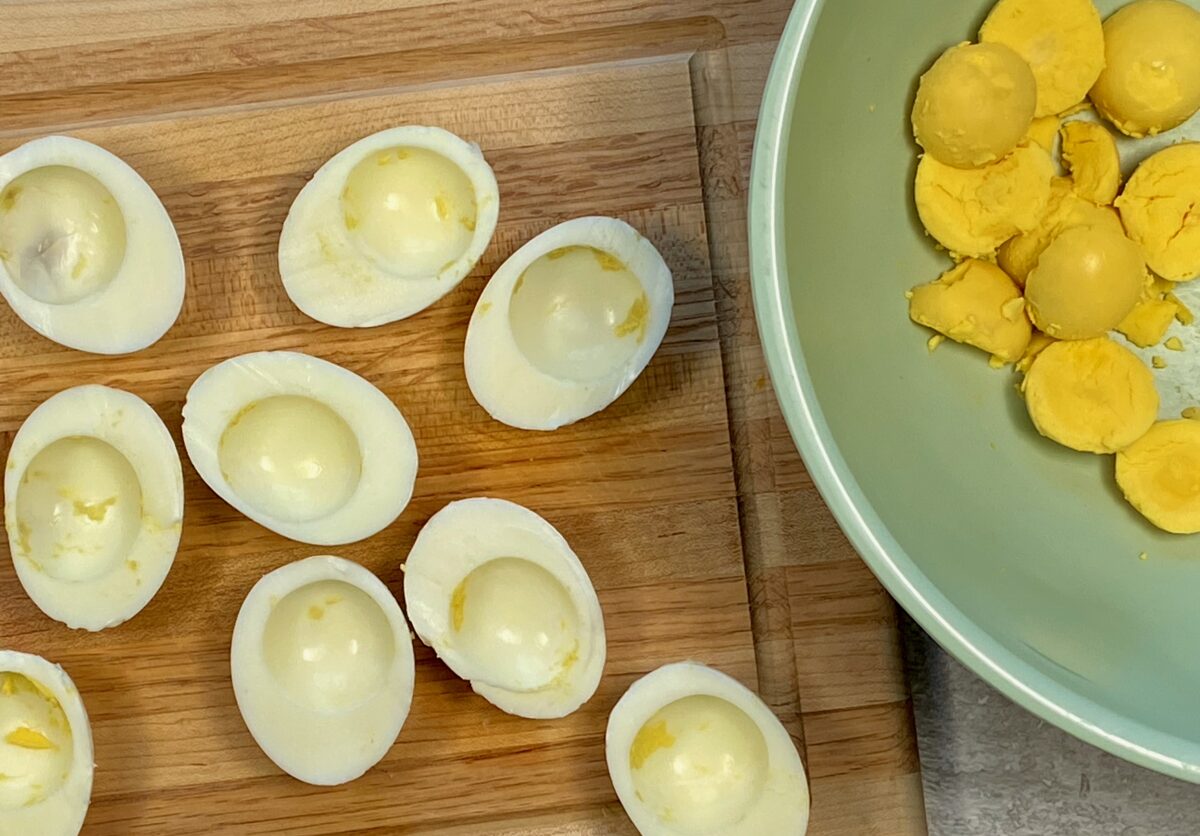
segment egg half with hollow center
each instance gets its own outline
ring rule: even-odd
[[[61,667],[35,655],[6,650],[0,652],[0,777],[0,833],[27,836],[74,836],[81,830],[89,805],[93,780],[93,743],[89,721],[81,697],[72,680]]]
[[[403,613],[383,582],[363,566],[335,556],[317,556],[283,566],[261,578],[245,599],[234,628],[230,657],[233,687],[242,717],[259,747],[281,769],[301,781],[318,785],[338,785],[360,777],[384,757],[403,728],[411,704],[415,677],[412,641]]]
[[[155,192],[133,168],[103,148],[72,137],[54,136],[33,140],[0,157],[0,291],[14,312],[35,331],[64,346],[100,354],[127,354],[151,345],[166,333],[181,312],[185,289],[185,266],[175,227]]]
[[[643,371],[666,335],[674,299],[672,274],[655,246],[624,221],[603,217],[583,217],[557,225],[524,244],[494,274],[479,299],[469,324],[465,350],[465,373],[474,398],[494,419],[521,429],[552,430],[599,412],[620,397]]]
[[[807,830],[810,801],[805,771],[792,739],[777,718],[756,694],[725,674],[696,662],[683,662],[664,666],[636,681],[613,708],[606,731],[606,754],[609,773],[620,801],[642,836],[802,836]]]
[[[392,523],[409,503],[419,462],[411,429],[394,403],[367,380],[335,364],[299,352],[271,351],[243,355],[226,360],[203,373],[190,388],[183,411],[183,435],[187,453],[203,481],[231,506],[270,530],[297,541],[321,545],[345,544],[369,537]]]
[[[304,313],[321,322],[342,327],[369,327],[405,318],[427,308],[459,284],[481,257],[493,235],[499,213],[499,194],[495,176],[478,147],[441,128],[404,125],[372,134],[348,146],[325,163],[296,197],[283,227],[278,252],[281,278],[288,296]]]
[[[559,718],[574,712],[596,692],[606,660],[606,643],[602,612],[587,571],[560,533],[544,519],[524,507],[503,500],[476,498],[452,503],[433,516],[420,533],[405,564],[404,592],[408,613],[418,636],[460,677],[469,681],[474,691],[509,714],[536,719]]]
[[[184,508],[182,474],[179,456],[169,431],[151,407],[132,393],[104,386],[88,385],[61,391],[38,406],[20,427],[9,451],[4,480],[5,520],[11,555],[19,580],[32,600],[45,614],[71,627],[95,631],[125,622],[143,609],[160,589],[174,562],[180,540]]]

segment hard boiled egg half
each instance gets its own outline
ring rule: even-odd
[[[664,666],[635,682],[612,709],[606,735],[606,750],[609,773],[620,801],[642,836],[803,836],[808,826],[809,798],[805,770],[788,732],[761,699],[731,677],[701,664],[686,662]]]
[[[499,194],[495,176],[478,147],[439,127],[404,126],[378,132],[353,143],[327,161],[297,196],[284,223],[279,246],[279,270],[287,294],[304,313],[321,322],[342,327],[369,327],[401,319],[423,310],[458,285],[480,258],[494,233],[499,211]]]
[[[371,536],[396,520],[411,498],[418,462],[414,439],[405,419],[393,402],[365,379],[335,364],[298,352],[274,351],[246,354],[225,361],[204,372],[190,388],[183,411],[183,437],[189,457],[201,477],[221,498],[251,519],[285,537],[314,545],[345,544]]]
[[[540,234],[518,249],[494,274],[479,299],[469,324],[465,350],[466,379],[475,398],[494,419],[521,429],[552,430],[599,412],[618,398],[642,372],[665,337],[675,294],[670,270],[655,247],[635,229],[617,218],[585,217],[565,222]]]
[[[173,324],[181,310],[185,288],[184,260],[174,225],[156,194],[137,172],[112,153],[85,141],[61,135],[31,141],[0,157],[0,291],[15,313],[36,332],[65,346],[100,354],[121,354],[137,351],[157,341]]]
[[[147,605],[162,585],[173,564],[181,536],[183,513],[183,484],[179,456],[167,428],[149,405],[130,392],[89,384],[59,392],[37,407],[19,429],[10,448],[4,479],[5,521],[13,563],[23,588],[45,614],[72,627],[95,631],[127,621]]]
[[[236,620],[231,649],[232,681],[239,709],[255,741],[277,766],[300,781],[320,785],[338,785],[359,777],[379,761],[395,741],[407,717],[414,688],[414,658],[408,626],[394,597],[377,577],[358,564],[333,556],[318,556],[287,565],[266,575],[251,589]]]
[[[404,588],[407,609],[416,633],[458,676],[469,681],[474,691],[509,714],[536,719],[557,718],[572,713],[595,694],[606,660],[605,630],[599,602],[585,568],[558,531],[534,512],[508,501],[480,498],[454,502],[435,514],[421,531],[406,562]]]
[[[90,724],[79,693],[64,669],[38,656],[12,651],[0,651],[0,777],[0,833],[27,836],[74,836],[79,833],[87,813],[93,784],[93,745]]]

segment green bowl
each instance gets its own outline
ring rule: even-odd
[[[783,37],[765,93],[755,150],[750,203],[752,270],[759,327],[779,402],[813,478],[854,545],[889,591],[937,641],[1003,693],[1060,728],[1125,759],[1200,784],[1200,536],[1178,537],[1153,529],[1123,502],[1113,482],[1113,458],[1074,453],[1039,437],[1028,422],[1011,370],[993,371],[979,352],[949,343],[930,355],[924,331],[907,321],[904,290],[934,278],[950,264],[922,233],[910,196],[916,158],[908,121],[916,77],[945,47],[974,37],[990,0],[835,0],[799,0]],[[1195,120],[1161,142],[1198,134]],[[1098,3],[1109,14],[1120,1]]]

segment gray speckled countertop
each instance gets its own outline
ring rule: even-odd
[[[905,642],[909,680],[912,691],[931,836],[1200,836],[1200,788],[1127,763],[1073,738],[1015,705],[958,663],[905,617]]]

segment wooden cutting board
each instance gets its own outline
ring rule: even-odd
[[[23,594],[7,559],[0,560],[0,645],[41,654],[66,666],[84,694],[96,738],[96,786],[86,834],[195,833],[631,834],[604,771],[603,732],[608,711],[631,680],[665,662],[689,657],[713,664],[761,691],[801,744],[812,777],[815,836],[925,833],[916,751],[891,604],[836,528],[796,455],[770,391],[753,324],[744,226],[747,170],[759,93],[789,5],[785,2],[561,0],[529,6],[512,0],[300,2],[144,0],[85,3],[57,0],[0,7],[0,153],[46,132],[67,132],[99,143],[125,158],[155,187],[178,226],[188,266],[188,294],[181,320],[160,343],[131,357],[98,358],[69,351],[36,336],[6,309],[0,310],[0,434],[4,452],[24,417],[53,391],[89,381],[127,388],[151,402],[179,440],[180,409],[189,384],[206,366],[247,350],[306,350],[363,374],[396,401],[412,424],[423,461],[414,500],[398,522],[374,539],[333,551],[367,565],[399,593],[401,564],[421,524],[447,501],[473,495],[499,496],[526,504],[559,526],[595,580],[607,618],[610,650],[606,681],[586,708],[564,721],[537,723],[507,716],[477,698],[421,646],[413,714],[389,756],[363,779],[341,788],[309,788],[282,775],[254,745],[234,706],[227,657],[233,621],[246,591],[264,572],[319,550],[277,537],[236,514],[207,489],[184,459],[187,507],[181,553],[160,595],[131,623],[97,635],[75,633],[42,616]],[[288,205],[307,178],[330,154],[362,135],[402,122],[438,124],[479,143],[498,173],[502,221],[482,263],[454,294],[411,320],[365,331],[330,329],[301,316],[282,292],[275,264],[275,242]],[[461,365],[462,340],[473,303],[489,274],[522,242],[557,221],[590,212],[622,216],[654,240],[675,272],[677,302],[669,335],[651,367],[617,404],[593,419],[549,435],[518,432],[492,422],[468,395]]]

